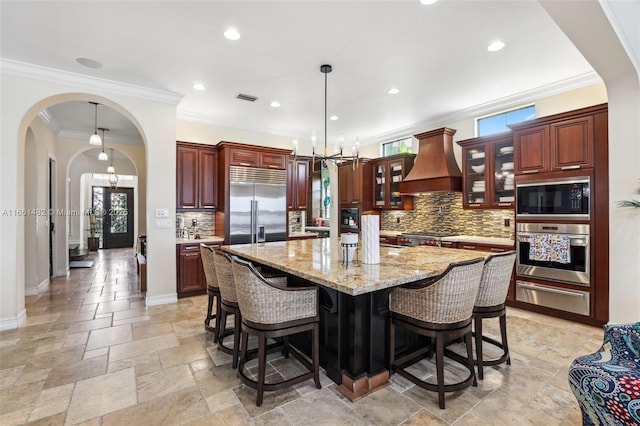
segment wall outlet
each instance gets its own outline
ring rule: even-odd
[[[505,227],[509,227],[510,225],[510,220],[509,218],[505,218],[504,221],[504,225]]]
[[[396,219],[396,223],[398,223],[399,225],[400,221],[400,217],[397,217]]]
[[[301,223],[301,218],[299,217],[295,218],[297,219],[297,223]]]

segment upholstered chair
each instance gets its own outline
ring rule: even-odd
[[[615,325],[605,325],[604,330],[604,337],[602,346],[597,352],[576,358],[570,366],[568,376],[570,387],[578,402],[582,413],[583,425],[640,425],[640,321],[633,324]]]
[[[240,328],[241,318],[236,293],[230,255],[220,250],[216,250],[213,256],[215,264],[216,275],[221,297],[220,324],[221,323],[218,340],[218,348],[224,352],[232,355],[232,367],[237,368],[238,363],[241,327]],[[232,334],[234,335],[233,344],[233,348],[224,345],[224,340],[226,336]],[[227,316],[234,315],[234,327],[230,330],[226,330]]]
[[[217,279],[213,257],[213,253],[214,247],[204,244],[200,244],[200,249],[202,262],[207,286],[208,302],[207,312],[204,322],[205,330],[213,332],[214,342],[218,341],[220,326],[219,314],[221,309],[221,304],[220,291],[217,283]],[[210,322],[215,318],[214,327],[210,327]],[[215,314],[212,313],[213,307],[215,301],[216,309]]]
[[[395,288],[390,295],[390,325],[389,348],[391,373],[398,373],[422,388],[438,392],[438,402],[441,409],[445,409],[445,393],[461,390],[477,383],[473,364],[472,345],[472,314],[484,263],[482,257],[468,261],[452,263],[443,274],[436,278]],[[430,342],[435,339],[437,383],[431,383],[420,379],[405,369],[433,351],[432,344],[395,359],[395,333],[398,326],[417,334],[428,337]],[[446,384],[444,380],[444,364],[445,348],[448,343],[464,337],[468,357],[463,361],[469,371],[468,376],[459,382]],[[454,358],[447,357],[454,361],[461,362]]]
[[[506,322],[506,312],[505,303],[517,254],[513,251],[493,254],[486,259],[478,293],[473,310],[474,331],[476,347],[476,358],[474,362],[477,366],[479,379],[483,380],[483,367],[504,363],[511,364],[508,346]],[[499,318],[501,342],[483,334],[483,318]],[[483,356],[483,341],[496,346],[502,350],[501,356],[496,359],[485,360]]]
[[[249,262],[233,257],[232,265],[238,302],[242,316],[242,346],[238,372],[242,382],[257,391],[256,405],[261,407],[263,400],[263,392],[280,389],[313,378],[317,388],[321,387],[319,377],[319,304],[317,287],[282,287],[270,282]],[[281,338],[294,334],[308,331],[312,332],[312,346],[311,363],[293,347],[290,348],[292,354],[306,367],[308,371],[290,379],[275,383],[265,383],[267,343],[267,338]],[[244,368],[247,357],[248,335],[258,336],[258,369],[257,380],[254,380],[245,373]]]

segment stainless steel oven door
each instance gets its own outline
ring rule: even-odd
[[[516,235],[517,245],[517,261],[516,270],[518,275],[571,283],[586,286],[590,286],[590,241],[588,225],[563,225],[541,224],[519,224]],[[570,240],[570,263],[532,260],[529,255],[531,236],[535,233],[542,233],[563,234],[568,236]],[[578,231],[581,233],[569,233],[561,231]]]

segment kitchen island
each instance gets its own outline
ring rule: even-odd
[[[239,257],[287,273],[290,285],[318,285],[320,289],[320,363],[330,378],[340,385],[339,389],[352,400],[386,385],[389,379],[388,362],[388,295],[395,286],[427,279],[441,275],[451,263],[488,256],[489,253],[424,246],[420,247],[380,247],[380,264],[360,264],[358,252],[355,261],[344,266],[341,261],[339,240],[326,238],[240,245],[222,246],[223,250]],[[409,349],[421,343],[419,337],[414,335],[398,335],[397,340],[397,350]],[[311,341],[303,340],[292,342],[303,351],[308,353]]]

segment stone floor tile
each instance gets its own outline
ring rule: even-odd
[[[71,363],[58,365],[52,368],[48,376],[44,386],[45,389],[51,388],[105,374],[107,370],[107,356],[101,356]]]
[[[289,426],[293,425],[285,416],[281,409],[276,408],[253,419],[253,425],[258,426]]]
[[[134,341],[113,346],[110,349],[110,361],[115,361],[135,357],[142,354],[177,346],[179,345],[178,339],[172,334],[167,334]]]
[[[352,425],[364,425],[368,422],[372,424],[399,424],[400,420],[392,423],[373,422],[358,412],[358,408],[355,404],[351,405],[340,400],[328,390],[319,390],[280,407],[286,418],[292,425],[313,424]],[[405,413],[402,417],[402,421],[407,418]]]
[[[103,347],[115,345],[122,343],[129,342],[132,340],[132,330],[130,325],[125,325],[115,326],[103,329],[93,330],[90,333],[86,348],[87,350],[91,350]]]
[[[200,418],[196,419],[187,423],[188,426],[206,426],[210,425],[239,426],[244,426],[253,425],[247,414],[240,406],[234,406]]]
[[[233,391],[229,389],[229,390],[224,391],[216,393],[206,398],[207,405],[211,413],[217,412],[233,406],[240,405],[240,403]]]
[[[72,383],[61,386],[43,390],[40,394],[30,415],[28,421],[31,422],[57,414],[66,412],[68,407],[75,384]]]
[[[113,373],[109,373],[77,382],[75,387],[67,413],[65,424],[70,425],[105,415],[135,405],[137,401],[135,376],[133,369],[126,369]]]
[[[186,363],[171,368],[167,368],[145,375],[140,376],[136,378],[137,386],[138,401],[142,402],[162,396],[183,389],[192,387],[196,385],[189,367]]]

